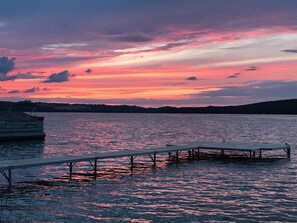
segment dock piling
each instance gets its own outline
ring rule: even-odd
[[[9,194],[12,190],[12,171],[10,168],[8,171],[8,181],[9,185],[8,188]]]
[[[97,159],[95,159],[94,162],[94,178],[96,181],[97,175]]]
[[[285,150],[287,154],[287,155],[288,160],[291,156],[291,149],[288,143],[285,143],[287,147]]]
[[[94,171],[94,178],[96,181],[97,177],[97,158],[94,159],[94,165],[91,160],[90,162],[89,160],[89,162],[92,167]]]
[[[134,162],[135,156],[129,156],[131,168],[135,167],[134,166]]]
[[[65,163],[68,165],[69,169],[69,177],[71,181],[72,178],[73,168],[75,164],[74,162],[68,162],[70,163]]]
[[[176,151],[176,155],[175,159],[176,157],[176,162],[180,161],[179,160],[179,151]]]

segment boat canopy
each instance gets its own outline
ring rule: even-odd
[[[23,112],[13,111],[0,111],[0,121],[21,121],[34,120],[38,121],[37,120],[41,121],[44,120],[44,117],[39,117],[30,115]]]

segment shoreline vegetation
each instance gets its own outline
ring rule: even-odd
[[[103,113],[180,113],[184,114],[189,113],[196,114],[194,113],[201,114],[205,113],[212,114],[280,114],[297,115],[297,99],[288,99],[286,100],[270,101],[251,104],[231,106],[218,106],[196,107],[173,107],[169,106],[159,107],[154,108],[152,107],[147,108],[138,106],[122,105],[89,104],[79,104],[57,103],[34,102],[28,101],[13,102],[5,101],[0,101],[0,111],[7,111],[12,105],[17,103],[19,105],[14,107],[13,111],[23,111],[28,112],[32,110],[32,105],[36,107],[35,112],[80,112]]]

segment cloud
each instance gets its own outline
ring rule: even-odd
[[[179,82],[175,83],[166,83],[163,85],[168,86],[175,86],[184,85],[187,83],[182,82]]]
[[[85,47],[89,45],[86,43],[59,43],[57,44],[51,44],[45,45],[42,47],[40,48],[50,50],[55,50],[63,48],[81,47]]]
[[[26,73],[18,73],[12,76],[16,77],[16,79],[40,79],[45,77],[46,76],[38,75],[32,75],[32,74],[28,72]]]
[[[92,59],[97,59],[103,56],[96,56],[79,56],[75,57],[71,56],[64,56],[54,57],[40,58],[27,60],[27,63],[36,63],[40,65],[41,66],[47,66],[50,64],[56,65],[59,64],[64,64],[77,62],[84,61]]]
[[[197,77],[193,76],[189,77],[185,80],[196,81],[199,79]]]
[[[243,69],[246,71],[253,71],[260,70],[260,68],[256,66],[248,66],[250,67]]]
[[[144,42],[148,42],[153,40],[153,38],[147,35],[143,34],[123,34],[125,35],[120,35],[113,37],[114,40],[119,41],[128,42],[139,43]]]
[[[15,62],[16,58],[12,58],[10,59],[7,57],[1,57],[0,60],[0,81],[13,81],[17,79],[39,79],[45,77],[43,76],[35,76],[28,72],[26,73],[19,73],[12,75],[7,75],[7,74],[15,69]]]
[[[227,79],[233,78],[237,78],[241,73],[235,73],[235,74],[228,76]]]
[[[177,42],[169,43],[163,46],[158,47],[152,50],[153,51],[161,51],[165,50],[163,51],[169,50],[173,48],[175,48],[188,45],[194,42],[192,41],[185,41],[183,42]]]
[[[0,82],[3,81],[13,81],[19,79],[27,79],[25,80],[34,79],[40,79],[45,77],[46,76],[36,75],[37,76],[30,74],[32,73],[26,72],[28,73],[18,73],[13,75],[9,75],[9,76],[5,74],[1,74],[0,72]]]
[[[205,96],[217,98],[226,97],[233,97],[259,99],[264,99],[262,100],[273,98],[277,99],[282,98],[282,99],[287,98],[297,98],[297,81],[262,81],[264,82],[254,83],[242,86],[225,86],[218,90],[212,91],[205,91],[201,93],[196,94],[196,96]]]
[[[16,79],[18,78],[15,76],[7,76],[6,74],[0,73],[0,79],[1,83],[3,81],[12,81]]]
[[[11,71],[15,69],[15,58],[8,59],[10,58],[7,57],[1,57],[0,60],[0,74],[4,74],[5,75]]]
[[[48,76],[47,80],[43,81],[43,83],[59,83],[69,81],[69,78],[74,76],[73,74],[69,73],[69,71],[67,70],[65,70],[59,73],[54,73],[49,76]]]
[[[92,69],[88,68],[88,69],[84,71],[87,73],[91,73],[92,71]]]
[[[33,48],[48,45],[54,48],[58,46],[69,47],[78,47],[82,44],[87,44],[90,49],[95,41],[100,42],[102,48],[111,48],[111,44],[106,44],[106,40],[111,42],[117,39],[126,43],[145,42],[163,37],[177,40],[176,30],[185,30],[190,27],[195,31],[202,30],[216,30],[220,31],[238,29],[244,30],[257,28],[296,27],[296,0],[263,0],[259,1],[237,0],[230,0],[226,1],[218,0],[199,1],[195,0],[190,0],[186,2],[182,0],[172,0],[156,1],[138,0],[135,4],[134,0],[118,1],[107,0],[89,1],[78,0],[74,1],[60,0],[58,5],[50,1],[39,4],[34,0],[18,1],[18,2],[18,8],[13,1],[0,2],[2,20],[13,25],[5,27],[5,34],[1,40],[4,48]],[[26,25],[26,21],[30,21],[30,30]],[[109,35],[115,30],[118,35]],[[10,41],[3,41],[3,38],[9,38]],[[101,36],[108,36],[103,41]],[[21,33],[23,38],[18,38]],[[53,13],[57,16],[52,17]]]
[[[24,93],[34,93],[38,91],[39,91],[39,87],[35,87],[28,89],[24,90],[23,94]]]
[[[8,91],[7,93],[12,94],[17,94],[21,92],[18,90],[10,90],[12,91]]]
[[[287,50],[282,50],[282,52],[293,53],[297,53],[297,49],[285,49]]]

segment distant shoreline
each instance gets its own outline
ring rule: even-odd
[[[122,105],[89,104],[78,104],[56,103],[35,102],[27,101],[18,102],[0,101],[0,111],[7,111],[13,104],[17,104],[13,110],[22,111],[31,111],[32,106],[36,106],[35,112],[58,112],[67,113],[71,112],[76,113],[80,112],[87,113],[155,113],[178,114],[272,114],[293,115],[297,115],[297,99],[286,99],[288,100],[270,101],[257,103],[244,105],[228,106],[218,106],[196,107],[169,107],[169,106],[153,108],[146,108],[138,106]]]

